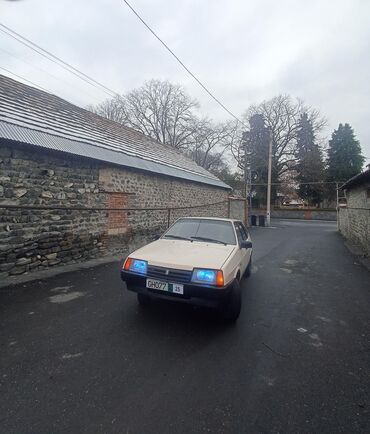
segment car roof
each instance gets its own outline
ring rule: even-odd
[[[191,219],[210,220],[221,221],[232,222],[240,222],[241,220],[227,218],[211,217],[206,217],[192,216],[189,216],[185,217],[181,217],[177,220],[187,219]]]

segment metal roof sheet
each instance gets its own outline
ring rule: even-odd
[[[170,176],[211,185],[224,188],[231,188],[218,179],[208,178],[193,172],[187,172],[176,167],[162,164],[148,160],[141,159],[135,156],[126,155],[126,154],[98,147],[88,144],[52,135],[0,121],[0,138],[11,140],[53,150],[59,151],[75,155],[94,159],[114,164],[147,171],[153,172],[157,174]]]
[[[339,188],[343,189],[341,190],[350,189],[359,185],[364,184],[367,182],[370,182],[370,169],[368,169],[356,175],[348,180]]]
[[[56,96],[21,83],[0,74],[0,138],[18,141],[24,143],[84,157],[92,158],[102,161],[152,172],[229,189],[231,188],[215,176],[199,166],[192,160],[170,146],[164,145],[138,132],[76,106]]]

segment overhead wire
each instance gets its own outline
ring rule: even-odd
[[[183,62],[167,44],[158,35],[147,23],[132,6],[127,0],[122,0],[127,6],[141,22],[153,35],[165,48],[176,60],[185,70],[203,89],[211,98],[215,101],[232,117],[238,122],[242,125],[246,127],[245,123],[242,121],[217,98],[201,81]]]
[[[38,88],[48,93],[52,93],[50,91],[43,87],[13,72],[6,68],[0,66],[0,69],[15,76],[16,77],[32,85],[33,86]]]
[[[187,72],[203,89],[208,95],[222,107],[225,111],[242,125],[247,128],[249,127],[242,121],[217,98],[201,81],[183,62],[168,45],[149,25],[142,17],[127,0],[122,0],[127,6],[139,20],[152,34]],[[365,157],[365,159],[370,159],[370,157]]]
[[[14,58],[42,72],[48,75],[56,80],[60,81],[68,86],[72,87],[83,93],[87,95],[91,98],[95,98],[98,102],[99,100],[97,97],[81,88],[78,87],[73,84],[68,82],[57,76],[43,69],[38,66],[33,64],[10,52],[0,47],[0,51],[1,51]]]
[[[284,185],[312,185],[331,184],[340,184],[346,182],[344,181],[317,181],[301,182],[297,182],[293,180],[290,181],[270,183],[273,185],[277,186]],[[252,186],[266,186],[269,184],[267,183],[251,183]]]
[[[92,86],[99,89],[111,97],[118,95],[118,92],[114,91],[98,81],[79,70],[73,66],[52,53],[43,48],[10,28],[1,23],[0,24],[0,31],[10,37],[16,40],[47,59],[57,64],[61,67],[82,80]]]
[[[21,43],[47,59],[57,64],[87,83],[103,91],[111,97],[119,95],[118,93],[84,73],[62,59],[28,39],[4,24],[0,23],[0,31]],[[157,34],[138,13],[127,0],[123,0],[127,6],[142,23],[165,48],[198,84],[202,87],[204,91],[232,117],[243,126],[247,127],[245,123],[242,121],[217,98],[180,59],[174,52]],[[0,67],[3,70],[49,93],[50,91],[35,83],[3,67]],[[363,157],[366,159],[370,159],[370,157]],[[52,74],[47,73],[55,78]]]

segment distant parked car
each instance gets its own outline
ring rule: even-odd
[[[159,298],[204,305],[217,308],[225,320],[235,321],[239,316],[241,308],[241,296],[240,281],[244,275],[248,277],[251,273],[251,266],[252,244],[250,236],[242,222],[228,219],[191,217],[179,219],[157,240],[131,253],[125,261],[121,273],[122,280],[126,282],[128,290],[137,292],[138,302],[143,305],[148,303],[155,298]]]
[[[283,208],[284,207],[295,208],[304,208],[306,204],[302,201],[292,200],[288,201],[286,201],[282,203]]]

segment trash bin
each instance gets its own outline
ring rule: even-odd
[[[251,226],[256,226],[257,224],[257,216],[255,215],[251,215]]]
[[[265,227],[263,226],[265,226],[265,216],[263,215],[259,215],[259,226]]]

